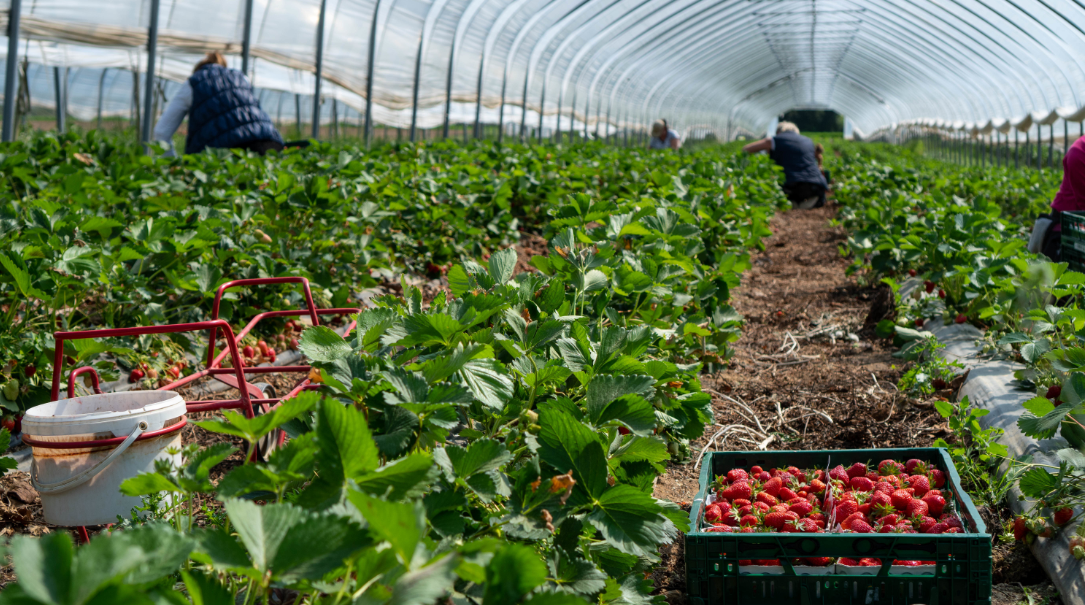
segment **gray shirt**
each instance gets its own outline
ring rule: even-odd
[[[668,129],[666,139],[662,140],[656,136],[651,137],[649,145],[649,149],[670,149],[674,141],[679,141],[680,145],[680,140],[676,132],[672,129]]]

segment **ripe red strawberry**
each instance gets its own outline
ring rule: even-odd
[[[904,465],[904,470],[908,475],[923,474],[926,470],[926,463],[918,459],[913,458],[906,461]]]
[[[787,467],[787,472],[799,481],[804,483],[806,480],[806,473],[797,467],[793,466]]]
[[[733,531],[729,525],[715,525],[711,527],[705,529],[705,533],[729,533]]]
[[[926,280],[924,284],[925,286],[925,291],[928,293],[934,292],[933,291],[936,285],[933,281],[927,280]]]
[[[758,527],[754,526],[742,526],[739,531],[739,533],[757,533],[760,531]]]
[[[894,560],[892,565],[897,566],[916,567],[921,565],[921,561],[909,560]]]
[[[772,496],[777,496],[783,487],[783,482],[780,478],[776,477],[775,478],[771,478],[762,485],[762,491]]]
[[[825,514],[821,512],[813,512],[808,515],[808,518],[816,522],[821,522],[823,523],[827,521]]]
[[[921,498],[924,495],[930,490],[930,481],[926,476],[920,475],[916,475],[908,478],[909,487],[913,488],[915,497]]]
[[[723,514],[724,514],[719,506],[715,504],[711,504],[705,510],[704,517],[707,522],[712,523],[717,523],[722,522]]]
[[[856,519],[851,523],[850,527],[850,531],[857,533],[873,533],[874,529],[867,521],[860,519]]]
[[[884,491],[877,491],[877,489],[871,494],[870,502],[875,510],[879,509],[881,507],[892,507],[891,499],[889,493]]]
[[[1061,385],[1051,385],[1047,390],[1045,397],[1053,402],[1061,398]]]
[[[863,567],[876,566],[881,566],[881,560],[876,558],[861,558],[859,561],[859,565]]]
[[[909,268],[908,273],[910,277],[915,277],[917,274],[917,270],[915,269],[910,269]]]
[[[1016,541],[1023,541],[1028,532],[1028,531],[1024,517],[1017,517],[1014,521],[1013,530],[1014,536]]]
[[[927,531],[922,533],[940,534],[945,533],[949,528],[945,523],[939,522],[934,525]]]
[[[142,369],[137,368],[133,369],[129,376],[129,382],[133,383],[137,382],[143,378],[145,374]]]
[[[872,469],[872,468],[867,470],[865,477],[869,479],[875,484],[881,477],[876,470]]]
[[[858,512],[858,504],[854,501],[848,500],[842,502],[835,507],[835,515],[838,522],[857,512]]]
[[[764,483],[771,479],[771,475],[765,471],[763,471],[757,475],[756,479],[761,482]]]
[[[812,493],[823,493],[826,487],[825,483],[819,479],[813,479],[810,483],[808,491]]]
[[[887,481],[882,480],[875,483],[874,490],[875,493],[883,493],[886,495],[891,494],[897,487]]]
[[[786,487],[782,487],[777,495],[778,499],[784,501],[788,501],[798,497],[794,491]]]
[[[765,526],[781,531],[785,524],[793,520],[797,520],[798,516],[793,513],[772,512],[765,516],[764,521]]]
[[[942,515],[946,502],[945,498],[940,495],[928,493],[920,499],[926,504],[931,515],[936,516]]]
[[[733,469],[728,471],[726,475],[728,481],[732,483],[739,481],[748,481],[749,477],[745,470],[741,469]]]
[[[771,507],[770,510],[772,512],[789,512],[789,506],[785,504],[778,504]],[[757,504],[759,503],[755,503],[755,505]]]
[[[804,517],[812,512],[813,508],[813,505],[807,501],[801,501],[790,505],[789,510],[797,514],[801,517]]]
[[[924,322],[925,321],[921,318],[915,318],[914,323],[915,327],[920,328],[923,326]]]
[[[875,526],[875,533],[890,533],[895,531],[895,526],[887,524],[883,524],[879,523],[879,524]]]
[[[743,498],[739,498],[741,499],[736,499],[732,500],[732,505],[736,507],[747,506],[752,504],[751,500]]]
[[[726,491],[728,498],[733,500],[742,499],[749,500],[753,494],[751,486],[747,481],[739,481],[732,484]]]
[[[930,533],[931,528],[933,528],[938,522],[933,518],[928,516],[924,516],[919,520],[918,524],[918,528],[920,533]]]
[[[928,514],[929,510],[927,503],[921,500],[912,499],[906,506],[905,511],[907,517],[923,516]]]
[[[1053,510],[1053,518],[1055,525],[1060,526],[1066,525],[1070,521],[1073,516],[1073,509],[1069,507],[1063,506]]]
[[[870,502],[860,503],[857,511],[867,516],[870,515],[873,507]]]
[[[894,513],[891,513],[880,518],[880,521],[882,524],[896,526],[902,519],[902,517]]]
[[[761,466],[757,465],[753,465],[750,470],[750,473],[755,476],[759,475],[763,470]]]
[[[937,488],[941,488],[945,485],[946,481],[944,472],[939,469],[931,469],[929,472],[930,479],[932,487]]]
[[[840,527],[846,530],[850,529],[853,522],[859,520],[866,521],[866,518],[864,514],[859,512],[855,512],[847,516],[847,517],[840,521]]]
[[[946,293],[943,289],[939,289],[938,291],[938,295],[940,299],[945,299],[946,297]]]
[[[779,500],[774,496],[766,492],[762,491],[756,495],[756,501],[763,502],[771,506],[778,504]]]
[[[907,533],[912,534],[917,533],[913,526],[906,522],[903,521],[895,526],[894,533]]]
[[[892,492],[890,495],[892,505],[899,511],[905,511],[908,505],[913,499],[911,493],[904,489],[899,489]]]
[[[967,322],[967,318],[963,313],[959,313],[955,319],[955,323],[960,324],[966,323]]]
[[[946,528],[945,534],[956,534],[963,533],[961,529],[962,528],[951,527],[947,529]],[[1046,536],[1049,537],[1051,536]]]
[[[838,559],[838,563],[842,565],[856,567],[860,565],[860,563],[857,559],[843,557]]]
[[[743,516],[752,514],[754,510],[754,505],[745,505],[737,509],[739,515]],[[768,507],[762,503],[759,503],[765,508],[760,512],[767,512]]]
[[[862,477],[852,477],[848,485],[854,490],[865,492],[872,492],[874,488],[874,482],[864,476]]]
[[[879,463],[878,468],[878,474],[883,476],[899,474],[903,468],[901,464],[895,460],[887,459]]]
[[[727,525],[733,527],[739,527],[740,516],[736,508],[731,510],[731,511],[724,515],[722,522]]]
[[[940,521],[946,523],[950,527],[959,528],[963,528],[963,523],[960,518],[955,515],[945,514],[940,517]]]
[[[848,468],[846,472],[849,478],[860,476],[865,476],[867,472],[867,468],[865,464],[859,462],[855,462],[852,466]]]
[[[838,465],[829,471],[829,478],[839,480],[846,482],[850,480],[850,477],[845,470],[842,465]]]
[[[747,514],[742,516],[740,520],[740,525],[744,527],[750,527],[755,526],[759,524],[758,518],[751,514]]]

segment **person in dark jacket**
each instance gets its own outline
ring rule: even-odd
[[[225,59],[220,52],[211,52],[197,64],[193,74],[172,98],[154,129],[154,140],[171,143],[167,157],[176,155],[171,139],[187,114],[189,120],[185,148],[185,154],[200,153],[205,147],[249,149],[262,155],[270,150],[282,151],[283,140],[267,113],[262,109],[252,86],[242,72],[227,67]]]
[[[778,123],[776,137],[770,137],[747,145],[742,149],[748,153],[767,151],[777,164],[784,168],[785,178],[783,189],[795,208],[807,209],[824,206],[826,199],[827,182],[821,171],[815,153],[815,145],[811,139],[801,135],[796,125],[787,121]]]

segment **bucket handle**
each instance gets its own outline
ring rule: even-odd
[[[37,479],[36,457],[32,459],[30,478],[32,486],[41,494],[58,494],[63,493],[81,485],[92,479],[106,469],[138,439],[141,434],[148,429],[148,425],[145,421],[141,421],[132,433],[103,460],[93,467],[87,469],[72,477],[55,483],[47,484],[40,483]]]

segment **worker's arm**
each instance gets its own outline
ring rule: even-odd
[[[676,136],[672,137],[670,146],[674,150],[678,150],[680,146],[680,139]]]
[[[173,135],[185,118],[191,106],[193,92],[190,85],[187,81],[170,100],[167,106],[154,128],[154,140],[168,142],[171,149],[165,155],[173,158],[176,154],[172,141]]]
[[[770,151],[772,148],[772,138],[765,138],[765,139],[749,144],[743,147],[743,151],[751,154],[763,151]]]

